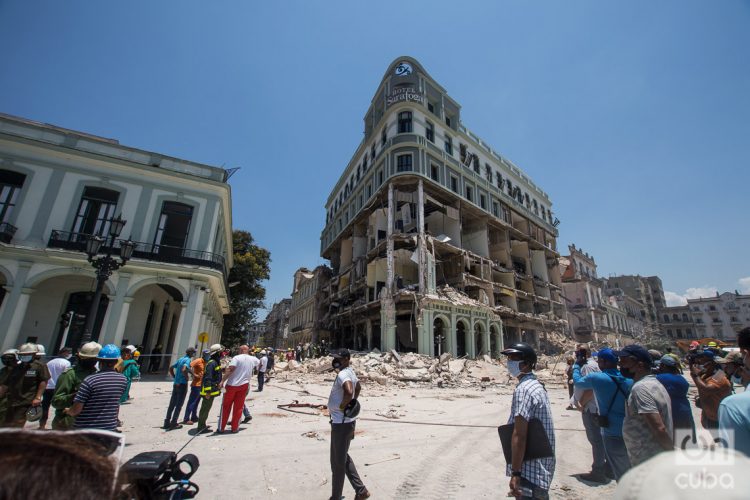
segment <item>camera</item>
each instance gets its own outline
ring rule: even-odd
[[[188,480],[199,467],[198,458],[192,454],[187,454],[178,459],[176,453],[169,451],[154,451],[139,453],[121,466],[120,473],[124,478],[126,485],[122,490],[118,498],[122,500],[138,499],[151,500],[172,500],[194,498],[199,491],[198,485]]]

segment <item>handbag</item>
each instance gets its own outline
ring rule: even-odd
[[[528,423],[528,427],[526,443],[526,447],[524,455],[524,461],[529,460],[542,458],[553,457],[554,455],[549,439],[542,423],[538,418],[532,418]],[[514,423],[498,426],[498,432],[505,459],[508,464],[512,463],[512,436],[514,428]]]

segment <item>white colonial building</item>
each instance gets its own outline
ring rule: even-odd
[[[125,239],[135,243],[132,258],[107,281],[91,335],[101,343],[144,345],[146,354],[159,345],[163,353],[182,353],[188,346],[198,344],[198,333],[208,332],[210,342],[218,341],[229,305],[226,279],[231,263],[231,194],[226,170],[120,145],[117,141],[0,114],[0,291],[0,341],[3,350],[29,340],[41,343],[52,353],[63,345],[79,346],[96,286],[95,271],[87,259],[84,246],[91,235],[107,236],[111,221],[119,215],[128,222],[113,246],[116,255]],[[69,327],[60,319],[73,312]]]

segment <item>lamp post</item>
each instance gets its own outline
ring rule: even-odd
[[[119,215],[109,223],[109,242],[105,256],[96,257],[107,239],[100,236],[90,236],[86,243],[86,252],[89,261],[96,270],[96,288],[81,340],[82,344],[91,341],[94,324],[98,311],[104,285],[114,271],[125,265],[131,257],[134,250],[134,243],[130,240],[121,242],[120,249],[120,261],[112,257],[115,242],[126,223]]]

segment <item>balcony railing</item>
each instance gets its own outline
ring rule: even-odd
[[[0,242],[8,244],[10,243],[17,230],[17,228],[11,224],[7,223],[8,222],[0,223]]]
[[[212,268],[226,274],[224,257],[221,255],[203,251],[133,241],[134,247],[132,258],[176,264],[192,265]],[[81,252],[86,252],[86,242],[90,235],[63,231],[53,230],[48,243],[48,248],[57,248]],[[119,248],[125,240],[117,239],[114,245],[115,253],[119,253]],[[109,248],[105,245],[101,248],[100,253],[106,253]]]

